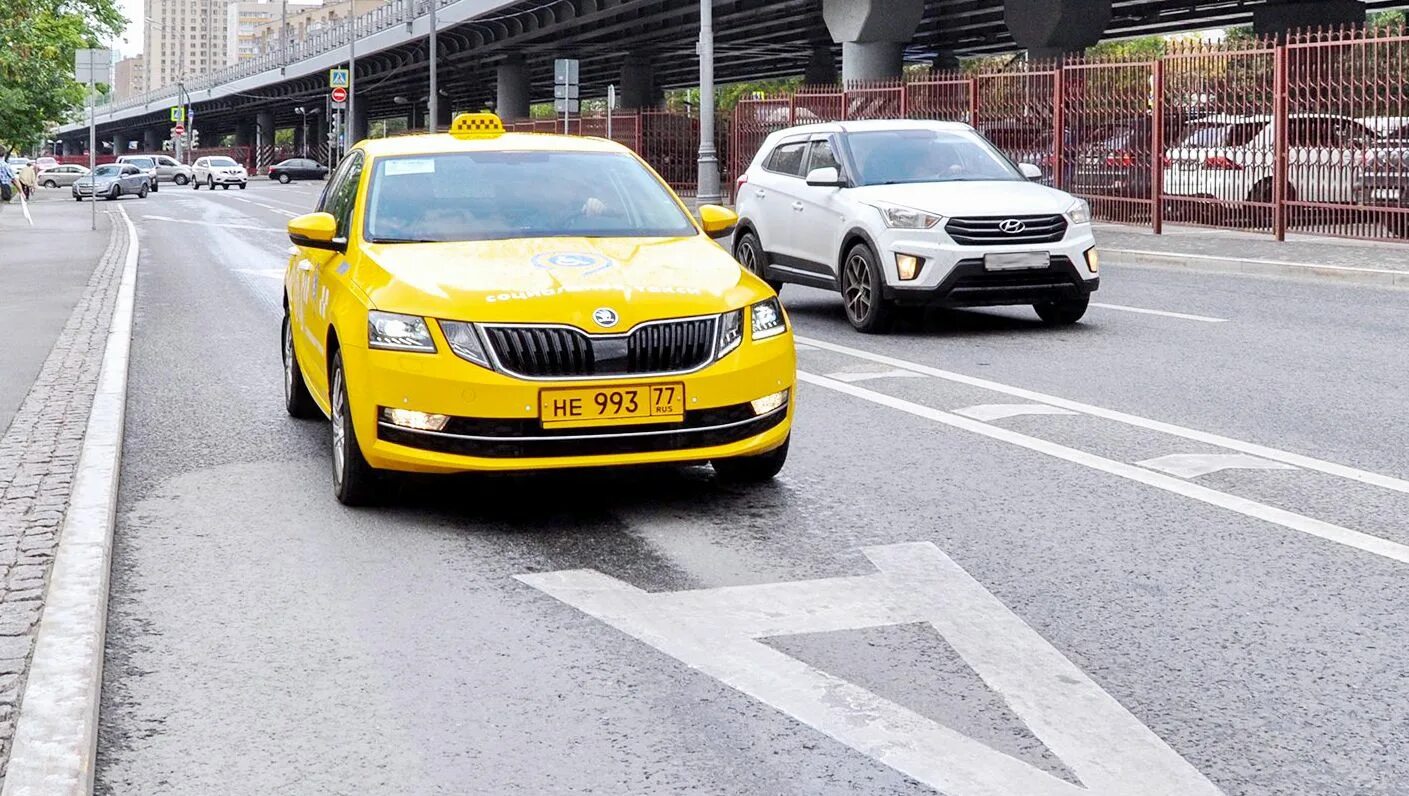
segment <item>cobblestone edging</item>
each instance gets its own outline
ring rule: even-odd
[[[19,705],[43,608],[46,585],[77,466],[129,243],[126,225],[115,221],[104,253],[0,444],[0,777],[8,764]]]

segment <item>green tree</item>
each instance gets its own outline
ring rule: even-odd
[[[98,45],[99,41],[120,31],[124,21],[113,0],[0,0],[0,106],[0,148],[29,147],[41,140],[47,128],[70,117],[83,103],[86,89],[75,81],[73,75],[75,50]]]

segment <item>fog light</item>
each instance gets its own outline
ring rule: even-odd
[[[923,264],[923,259],[915,256],[904,254],[897,254],[896,257],[899,279],[903,281],[910,281],[916,279]]]
[[[751,401],[751,405],[756,415],[763,415],[776,410],[786,403],[789,391],[785,389],[776,393]]]
[[[1089,270],[1093,273],[1099,273],[1099,256],[1096,248],[1091,248],[1084,253]]]
[[[434,414],[411,410],[394,408],[382,408],[382,414],[385,421],[396,426],[418,430],[429,431],[442,431],[448,423],[449,416],[441,414]]]

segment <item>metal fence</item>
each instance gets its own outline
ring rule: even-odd
[[[754,98],[740,102],[733,113],[730,172],[742,173],[769,133],[797,124],[872,118],[907,118],[957,121],[971,124],[1014,160],[1039,165],[1043,182],[1088,198],[1099,220],[1150,225],[1157,233],[1166,221],[1265,232],[1283,239],[1289,230],[1358,238],[1409,238],[1409,41],[1403,30],[1345,29],[1293,32],[1280,43],[1271,40],[1173,41],[1161,57],[1071,59],[1061,63],[1016,61],[1005,68],[973,73],[935,73],[903,82],[802,89],[791,95]]]

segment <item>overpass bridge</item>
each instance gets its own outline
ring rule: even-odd
[[[616,84],[623,108],[654,106],[663,90],[698,85],[699,0],[399,0],[289,47],[185,82],[98,107],[95,116],[101,145],[126,150],[129,140],[153,151],[169,132],[168,109],[186,98],[204,145],[233,133],[237,145],[272,142],[277,128],[294,128],[297,147],[305,120],[294,109],[323,107],[329,68],[348,65],[350,41],[355,40],[354,117],[348,121],[353,139],[365,136],[369,121],[401,116],[414,128],[425,127],[430,2],[437,2],[441,127],[455,111],[492,108],[509,120],[528,116],[530,103],[552,100],[552,59],[568,57],[580,59],[583,97],[604,97],[607,84]],[[1393,0],[792,0],[714,0],[716,82],[803,75],[811,83],[880,80],[896,77],[907,60],[950,66],[958,56],[1024,50],[1043,57],[1078,51],[1100,40],[1249,23],[1267,34],[1299,26],[1338,25],[1362,21],[1367,10],[1406,5]],[[86,122],[59,128],[64,154],[82,153],[89,139]],[[309,142],[324,140],[326,116],[318,113],[308,127]]]

